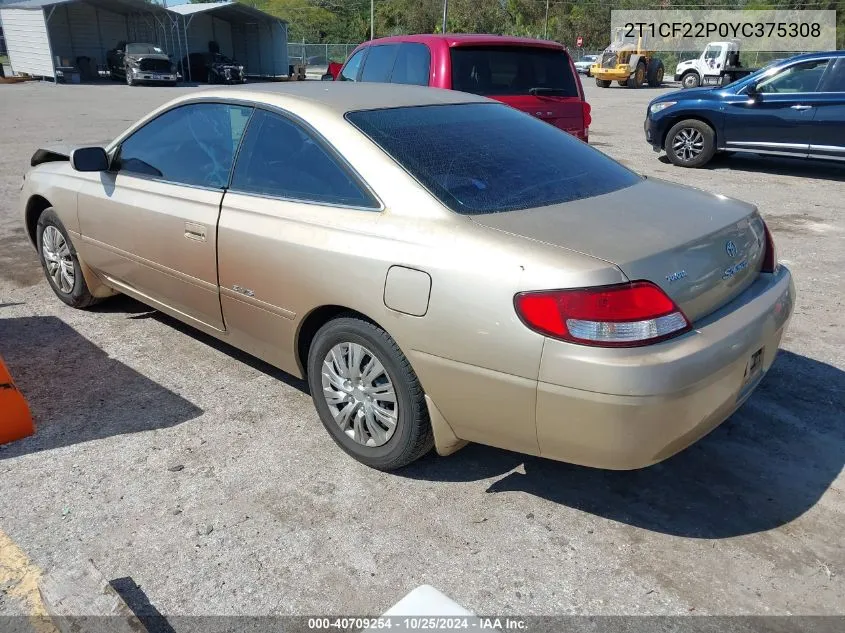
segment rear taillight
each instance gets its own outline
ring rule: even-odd
[[[646,345],[675,336],[690,329],[691,325],[679,307],[655,284],[645,281],[636,281],[630,283],[573,290],[559,290],[518,293],[514,300],[516,312],[528,327],[542,334],[579,344],[607,347],[629,347]]]
[[[591,113],[591,106],[586,101],[582,101],[582,108],[584,125],[585,129],[590,127],[592,122]]]
[[[764,221],[765,243],[765,252],[761,269],[761,272],[770,273],[775,273],[778,268],[778,264],[776,250],[772,235],[768,227]]]

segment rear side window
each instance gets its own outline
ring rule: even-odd
[[[451,49],[452,74],[452,89],[488,96],[507,95],[544,94],[557,96],[578,97],[577,83],[570,66],[568,53],[561,50],[534,47],[500,46],[456,47]]]
[[[533,208],[598,196],[630,186],[640,181],[640,177],[595,149],[557,128],[502,104],[473,103],[382,109],[347,113],[346,118],[390,155],[447,207],[460,214],[483,214]]]
[[[845,57],[841,57],[832,61],[832,64],[824,78],[819,90],[822,92],[838,92],[845,93]]]
[[[363,189],[352,176],[324,146],[301,127],[287,118],[262,110],[256,110],[245,135],[233,175],[231,188],[237,191],[311,202],[377,208],[377,203]]]
[[[356,81],[359,69],[365,53],[367,49],[361,49],[352,56],[348,61],[341,72],[338,79],[341,81]]]
[[[388,45],[371,46],[365,62],[361,78],[361,81],[370,82],[388,82],[399,46],[397,44]]]
[[[430,61],[430,52],[427,45],[418,43],[404,43],[400,45],[391,76],[391,83],[404,84],[411,84],[425,86],[429,85]]]

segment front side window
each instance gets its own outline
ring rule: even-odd
[[[236,191],[304,201],[360,207],[377,208],[378,204],[357,182],[338,160],[304,129],[289,119],[263,110],[257,110],[250,122],[232,178],[232,189]]]
[[[419,43],[405,43],[400,45],[391,76],[391,83],[420,85],[425,86],[429,85],[430,63],[430,53],[427,45]]]
[[[398,48],[396,44],[388,45],[371,46],[361,75],[361,81],[366,82],[387,82],[392,71]]]
[[[487,96],[524,95],[528,94],[573,97],[579,96],[575,77],[570,66],[569,57],[565,51],[542,47],[508,46],[488,46],[468,47],[463,46],[451,48],[452,76],[452,89]]]
[[[829,60],[824,59],[800,63],[789,67],[757,84],[757,92],[764,93],[809,93],[816,92]]]
[[[367,49],[361,49],[352,56],[347,62],[339,76],[339,81],[356,81],[359,69],[365,53]]]
[[[117,165],[119,172],[156,178],[183,184],[219,188],[227,187],[234,156],[252,109],[244,106],[210,103],[200,103],[181,106],[168,111],[148,123],[124,140],[119,149]]]
[[[630,186],[640,181],[640,177],[613,160],[556,127],[504,105],[489,103],[473,103],[409,107],[349,112],[345,117],[377,144],[446,206],[457,213],[468,215],[511,211],[562,203],[601,195]]]

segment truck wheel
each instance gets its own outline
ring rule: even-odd
[[[708,124],[696,119],[689,119],[678,122],[670,129],[666,136],[664,146],[667,156],[672,163],[678,166],[693,168],[701,167],[711,160],[715,152],[715,132]]]
[[[632,88],[638,88],[642,87],[646,80],[646,66],[644,62],[639,62],[633,74],[627,79],[627,87]]]
[[[603,88],[609,88],[612,82],[609,80],[603,80],[598,78],[597,77],[595,81],[597,86],[598,87]]]
[[[682,86],[684,89],[695,88],[700,85],[700,78],[696,72],[688,72],[682,76],[681,81]]]
[[[409,464],[429,452],[434,446],[432,430],[422,387],[412,367],[394,340],[380,327],[353,314],[347,314],[327,323],[316,334],[310,346],[307,367],[307,377],[312,397],[320,419],[334,441],[347,453],[364,464],[380,470],[393,470]]]
[[[665,71],[662,60],[656,58],[652,58],[648,66],[647,75],[647,82],[650,87],[658,87],[662,85]]]

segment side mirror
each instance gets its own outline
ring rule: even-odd
[[[74,170],[82,172],[100,172],[109,170],[109,159],[107,154],[102,147],[87,147],[75,149],[71,152],[70,159],[71,165]]]
[[[746,92],[749,97],[753,99],[759,98],[760,94],[758,87],[756,82],[753,82],[747,86]]]

